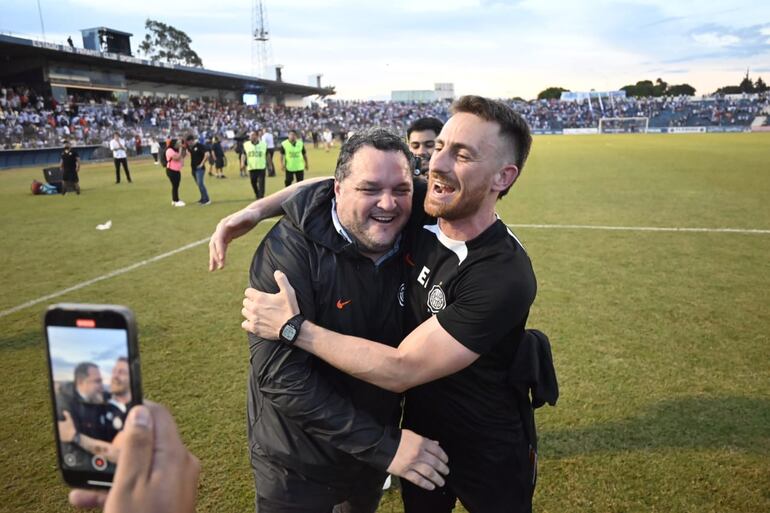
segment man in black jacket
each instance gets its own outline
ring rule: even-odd
[[[256,487],[256,508],[260,513],[287,512],[375,512],[387,472],[424,483],[429,488],[443,485],[446,456],[436,443],[407,430],[398,430],[400,396],[346,375],[305,352],[291,349],[291,336],[284,337],[285,344],[268,343],[250,333],[251,372],[249,377],[248,404],[250,452]],[[250,286],[262,291],[277,292],[273,271],[280,270],[292,279],[304,317],[333,330],[394,346],[403,338],[403,267],[400,263],[400,234],[411,212],[412,190],[409,150],[400,138],[384,130],[373,129],[353,136],[341,150],[334,183],[302,191],[283,204],[286,216],[268,233],[256,251],[250,271]]]

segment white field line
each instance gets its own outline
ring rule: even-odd
[[[196,241],[170,251],[116,270],[89,280],[79,283],[75,285],[32,300],[22,304],[0,312],[0,318],[11,314],[37,304],[83,288],[104,280],[127,273],[138,268],[158,261],[208,242],[211,238],[207,238]]]
[[[509,228],[557,229],[627,231],[672,232],[725,233],[752,234],[770,234],[770,230],[762,229],[716,228],[655,227],[633,227],[611,226],[585,225],[539,224],[506,224]],[[140,267],[147,265],[208,242],[211,238],[207,237],[170,251],[80,283],[70,287],[24,303],[6,310],[0,311],[0,318],[32,306],[83,288],[104,280],[127,273]]]
[[[708,233],[727,233],[750,234],[770,234],[770,229],[752,229],[730,228],[664,227],[637,227],[615,226],[587,225],[546,224],[545,224],[506,224],[511,228],[561,229],[590,230],[625,231],[669,232],[685,232]]]

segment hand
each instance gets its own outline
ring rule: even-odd
[[[199,461],[184,446],[179,436],[176,425],[171,415],[163,406],[148,401],[144,404],[135,406],[129,413],[121,442],[122,446],[112,487],[109,491],[73,490],[69,496],[70,503],[77,508],[103,507],[105,513],[141,512],[146,513],[194,513],[200,469]]]
[[[224,268],[228,244],[234,239],[239,237],[247,233],[257,225],[260,219],[258,211],[250,209],[244,209],[222,219],[218,224],[209,242],[209,271],[213,271]]]
[[[73,439],[76,433],[76,429],[73,421],[70,414],[67,410],[63,410],[64,421],[58,421],[58,425],[59,435],[61,442],[66,443],[72,442]]]
[[[403,429],[401,439],[395,456],[387,470],[390,473],[405,479],[424,489],[431,490],[443,486],[445,482],[442,475],[449,474],[449,469],[447,465],[448,458],[437,442],[423,437],[409,430]]]
[[[291,318],[300,312],[296,298],[296,294],[285,274],[280,271],[274,271],[274,277],[279,288],[279,292],[275,294],[261,292],[251,288],[246,289],[243,304],[242,314],[245,319],[240,327],[264,339],[273,340],[278,340],[280,331],[284,324]]]

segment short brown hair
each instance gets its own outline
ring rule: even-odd
[[[532,143],[532,136],[526,120],[519,114],[502,102],[475,95],[467,95],[459,98],[452,104],[451,113],[469,113],[477,116],[487,121],[494,122],[500,125],[500,135],[510,142],[514,157],[514,162],[518,169],[520,174],[529,154]],[[498,198],[502,198],[510,190],[510,186],[499,194]]]

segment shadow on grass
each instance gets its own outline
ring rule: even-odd
[[[585,454],[668,448],[713,448],[736,449],[754,452],[765,452],[770,450],[770,438],[768,430],[770,423],[770,400],[745,397],[692,397],[664,401],[652,406],[637,417],[575,429],[540,430],[540,448],[551,458],[566,458]]]
[[[0,352],[7,350],[15,350],[24,349],[32,347],[44,347],[44,337],[42,329],[38,331],[29,331],[12,335],[0,334]]]

